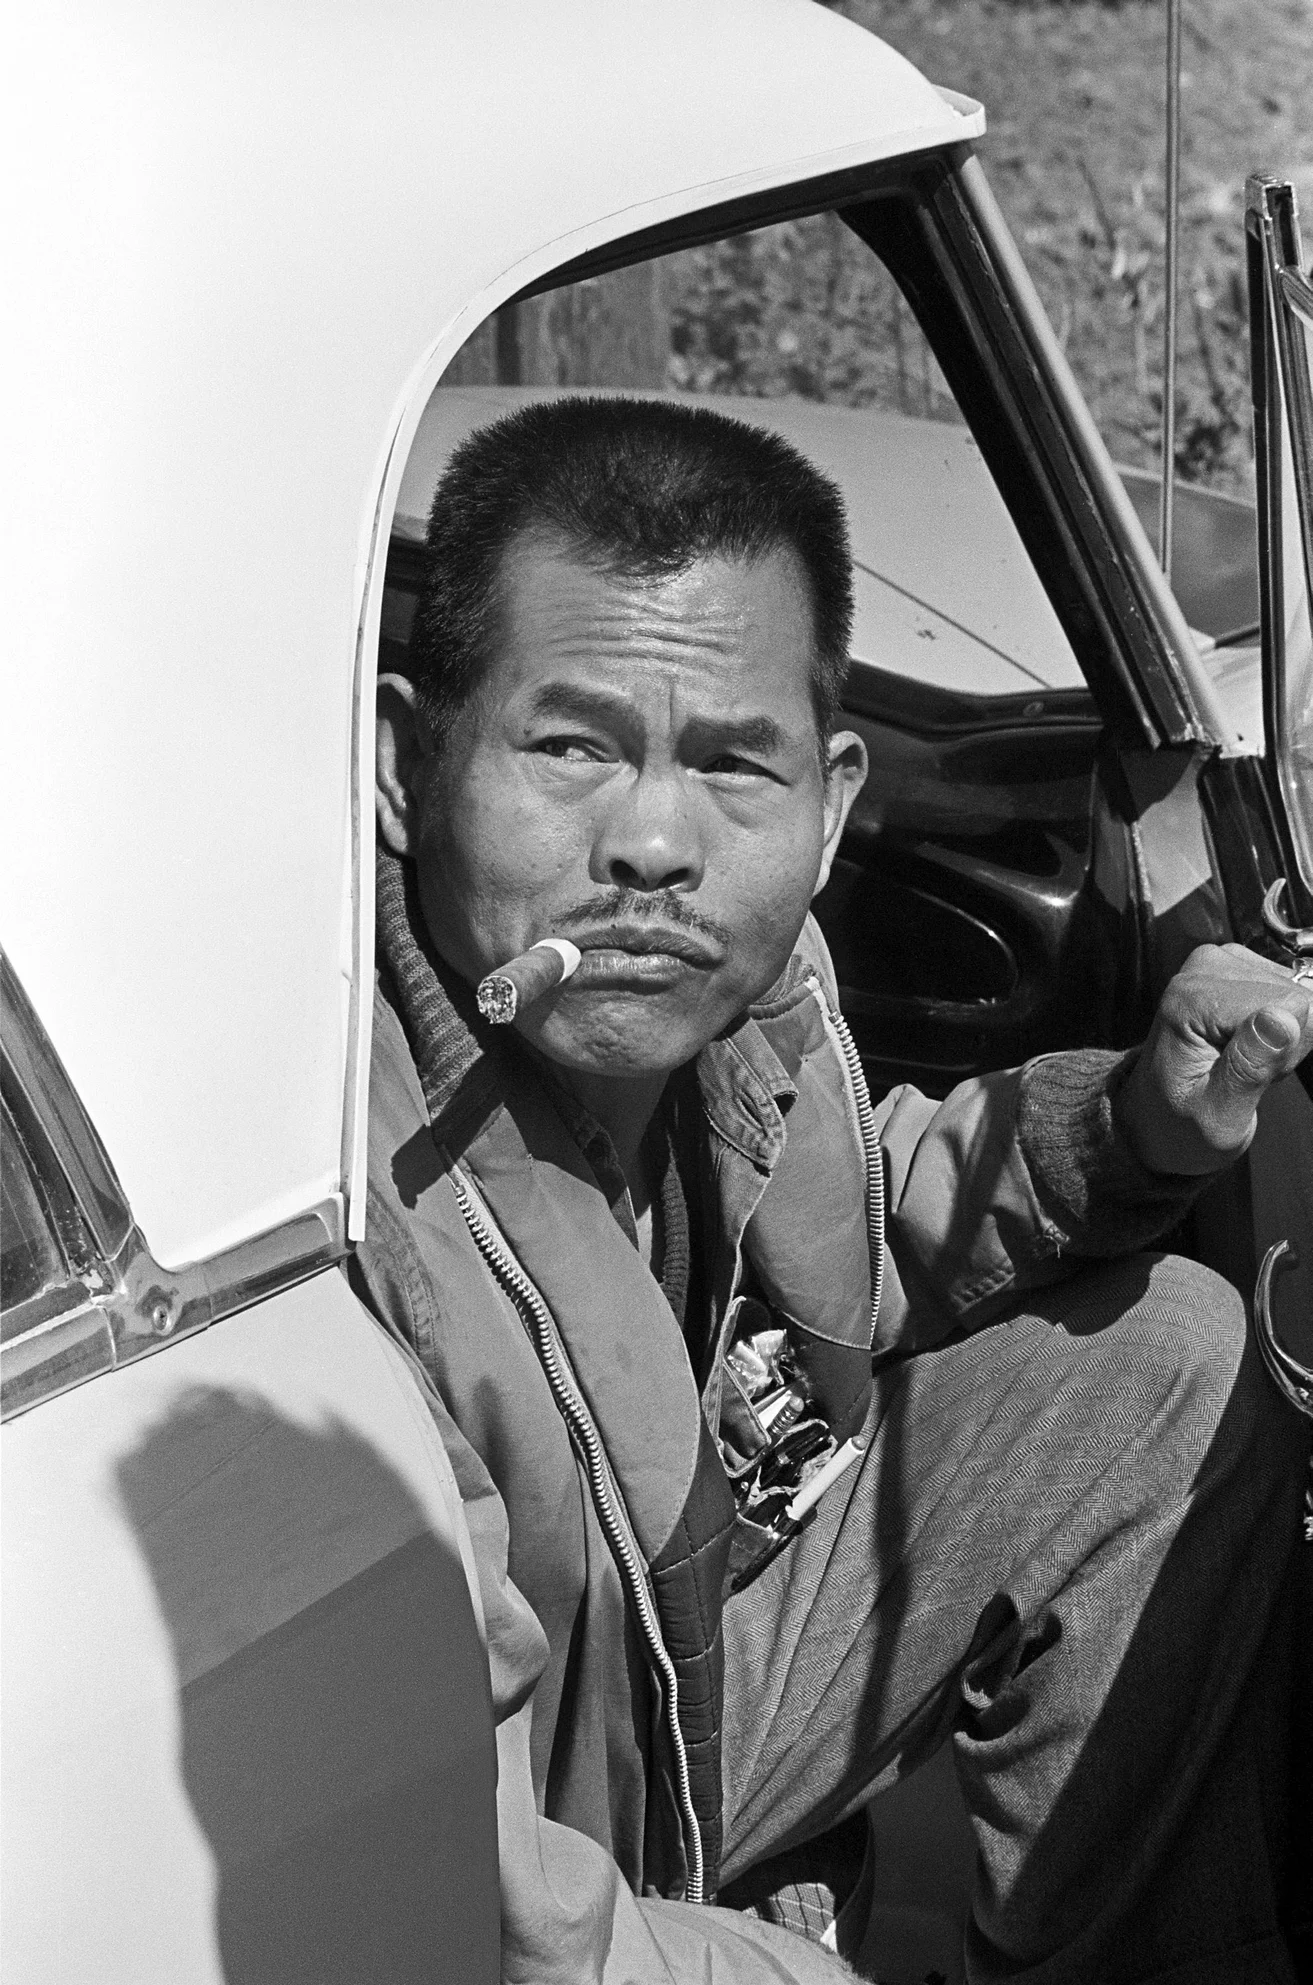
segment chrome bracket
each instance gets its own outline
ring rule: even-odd
[[[1313,978],[1313,928],[1291,925],[1280,906],[1287,886],[1284,878],[1279,878],[1266,891],[1262,907],[1263,921],[1268,931],[1292,964],[1296,978]]]
[[[1267,1372],[1285,1399],[1308,1419],[1313,1420],[1313,1370],[1305,1366],[1283,1347],[1278,1338],[1272,1312],[1272,1285],[1278,1275],[1298,1266],[1298,1256],[1287,1239],[1268,1247],[1256,1281],[1254,1304],[1254,1329],[1260,1353]],[[1309,1476],[1304,1496],[1303,1527],[1305,1541],[1313,1545],[1313,1457],[1311,1453]]]
[[[1254,1306],[1255,1332],[1266,1369],[1285,1398],[1300,1412],[1313,1420],[1313,1369],[1304,1366],[1283,1348],[1277,1336],[1271,1305],[1272,1285],[1276,1275],[1298,1267],[1298,1256],[1288,1240],[1272,1244],[1266,1252],[1256,1283]]]

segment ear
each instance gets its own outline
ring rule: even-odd
[[[376,745],[376,808],[380,832],[388,847],[398,855],[414,855],[418,846],[426,768],[433,752],[431,732],[417,704],[414,683],[397,673],[380,675],[377,688]]]
[[[813,897],[825,887],[853,803],[865,782],[868,769],[868,759],[865,744],[856,732],[844,731],[832,734],[827,744],[824,800],[825,837],[821,862]]]

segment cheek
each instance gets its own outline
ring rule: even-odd
[[[470,763],[465,772],[435,795],[425,810],[420,853],[421,887],[427,921],[440,948],[463,969],[484,969],[522,947],[528,939],[536,905],[558,894],[563,880],[579,863],[572,823],[541,807],[507,766]]]
[[[787,957],[808,910],[818,874],[823,845],[823,828],[813,809],[806,810],[777,831],[745,835],[734,866],[735,890],[738,900],[737,925],[752,947]]]
[[[486,786],[445,812],[433,840],[449,852],[453,881],[467,894],[494,899],[505,896],[517,897],[539,890],[568,861],[569,837],[560,821],[533,804],[532,798],[507,787],[490,792]]]

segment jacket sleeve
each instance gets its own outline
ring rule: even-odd
[[[1026,1291],[1057,1280],[1079,1261],[1114,1256],[1151,1244],[1185,1215],[1205,1180],[1155,1176],[1141,1166],[1117,1131],[1111,1104],[1136,1055],[1089,1050],[1044,1056],[1013,1070],[963,1082],[940,1104],[907,1087],[893,1091],[876,1113],[886,1160],[889,1247],[897,1288],[879,1334],[879,1349],[918,1349],[957,1328],[977,1328]]]
[[[528,1602],[508,1575],[508,1513],[487,1468],[457,1426],[410,1342],[413,1322],[404,1264],[390,1259],[384,1249],[353,1257],[348,1271],[353,1290],[401,1352],[416,1381],[452,1467],[468,1531],[485,1626],[498,1757],[497,1809],[503,1979],[507,1985],[677,1985],[694,1977],[706,1985],[833,1985],[850,1974],[838,1961],[795,1936],[732,1911],[634,1896],[606,1849],[578,1831],[546,1819],[536,1810],[530,1753],[533,1694],[547,1659],[547,1636]]]
[[[887,1187],[885,1280],[873,1349],[878,1356],[921,1350],[959,1329],[980,1328],[1027,1291],[1060,1280],[1080,1261],[1120,1255],[1150,1245],[1183,1218],[1207,1179],[1153,1175],[1140,1164],[1117,1131],[1112,1104],[1139,1051],[1079,1050],[1040,1056],[1016,1069],[966,1080],[938,1103],[907,1084],[891,1091],[875,1109]],[[808,918],[797,948],[837,1011],[840,996],[828,948],[814,918]]]

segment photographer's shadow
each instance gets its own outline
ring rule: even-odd
[[[177,1660],[185,1786],[217,1863],[217,1941],[226,1985],[325,1985],[484,1977],[497,1946],[495,1775],[488,1678],[460,1560],[389,1463],[349,1427],[308,1428],[277,1416],[262,1397],[211,1386],[190,1392],[118,1468],[118,1487],[152,1577]]]

